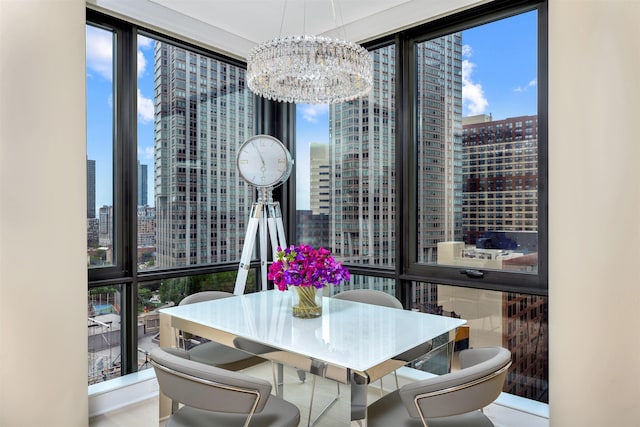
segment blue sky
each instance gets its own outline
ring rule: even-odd
[[[112,205],[112,163],[113,113],[112,48],[111,33],[103,30],[87,26],[87,158],[96,161],[96,211],[101,205]],[[153,101],[153,41],[141,35],[138,39],[137,63],[138,67],[138,92],[137,96],[138,118],[138,159],[140,163],[148,165],[148,203],[153,206],[153,116],[154,112]]]
[[[535,115],[537,110],[536,13],[530,12],[525,14],[496,22],[463,32],[463,116],[479,114],[491,114],[495,120],[522,115]],[[111,36],[109,32],[87,27],[87,157],[96,161],[96,207],[112,204],[112,89],[112,49]],[[138,37],[138,157],[141,163],[148,165],[148,201],[153,204],[153,44],[148,38]],[[309,203],[308,187],[309,177],[308,147],[310,142],[328,143],[328,107],[324,105],[297,105],[297,157],[296,162],[298,189],[298,209],[308,209]]]
[[[536,51],[537,47],[536,12],[523,14],[462,32],[463,56],[463,116],[478,114],[492,114],[494,121],[516,116],[537,114],[537,60]]]

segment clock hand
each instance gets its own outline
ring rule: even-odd
[[[262,165],[263,171],[265,167],[265,163],[264,158],[263,158],[259,148],[255,145],[255,141],[252,141],[252,145],[255,147],[258,154],[261,160],[263,167]]]

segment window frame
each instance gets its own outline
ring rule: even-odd
[[[547,4],[545,0],[523,0],[515,1],[498,0],[362,44],[369,50],[391,44],[396,45],[396,237],[395,241],[396,259],[395,267],[389,268],[358,265],[348,265],[352,274],[378,277],[396,280],[396,294],[408,307],[412,282],[425,282],[526,294],[547,296],[548,280],[548,101],[547,51],[548,47]],[[413,62],[413,44],[428,39],[531,10],[538,10],[538,237],[539,257],[537,274],[496,271],[486,271],[483,279],[470,278],[460,273],[460,267],[416,264],[416,243],[400,236],[415,236],[417,217],[414,203],[417,179],[415,170],[416,150],[413,142],[415,113],[414,96],[416,74]],[[218,53],[87,8],[86,24],[112,30],[115,34],[114,55],[114,175],[113,192],[114,220],[114,263],[110,267],[88,268],[88,289],[114,284],[122,286],[121,350],[123,375],[137,371],[137,290],[140,285],[163,279],[237,270],[236,262],[137,272],[137,72],[137,34],[146,35],[190,49],[241,68],[246,68],[246,64]],[[295,158],[295,106],[256,98],[256,132],[270,134],[286,142],[291,153]],[[286,232],[290,236],[296,236],[295,179],[291,179],[274,191],[274,198],[280,200]],[[260,267],[256,259],[251,267]]]
[[[464,273],[466,267],[421,264],[417,263],[417,242],[413,239],[405,239],[397,244],[399,253],[403,254],[398,279],[406,283],[413,281],[427,282],[500,291],[524,293],[536,295],[548,295],[548,166],[547,95],[548,89],[547,62],[547,9],[545,1],[524,1],[514,2],[496,1],[434,21],[401,33],[399,37],[402,48],[401,74],[405,85],[400,84],[398,90],[401,94],[398,108],[412,113],[400,115],[398,126],[398,150],[402,158],[402,182],[397,194],[404,198],[401,204],[402,218],[399,225],[398,236],[416,236],[418,221],[416,203],[417,175],[416,166],[417,148],[415,144],[415,89],[417,78],[415,70],[415,44],[428,40],[530,11],[537,11],[538,85],[537,89],[538,105],[538,267],[537,273],[524,273],[495,270],[483,270],[483,278],[469,277]]]
[[[137,371],[137,314],[138,287],[145,284],[167,279],[231,271],[237,271],[238,266],[236,262],[178,267],[138,272],[137,265],[137,74],[137,36],[142,35],[165,41],[240,68],[246,69],[245,63],[183,41],[88,8],[86,12],[86,24],[114,32],[115,38],[113,49],[113,108],[114,116],[113,133],[114,137],[113,156],[113,248],[115,254],[113,265],[88,269],[88,289],[111,285],[121,286],[121,374],[125,375]],[[255,107],[260,114],[256,114],[256,130],[277,133],[286,133],[286,125],[278,126],[286,115],[286,110],[266,104]],[[250,267],[259,268],[259,261],[253,261]],[[257,288],[258,282],[248,285]],[[281,194],[286,195],[286,190],[281,190]]]

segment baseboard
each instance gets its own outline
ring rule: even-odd
[[[138,372],[120,377],[104,382],[91,385],[88,387],[89,407],[89,418],[100,415],[146,400],[157,397],[159,389],[154,370],[152,369],[146,369]]]
[[[538,401],[521,397],[511,394],[502,392],[493,404],[505,407],[525,413],[543,418],[549,419],[549,405]]]

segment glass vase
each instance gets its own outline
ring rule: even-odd
[[[323,289],[312,286],[291,286],[290,288],[292,307],[292,312],[294,317],[303,318],[315,318],[321,316],[322,312],[322,301]]]

